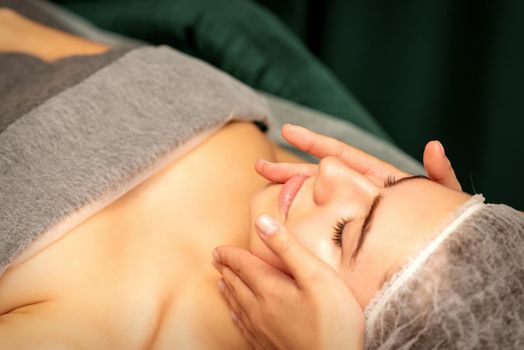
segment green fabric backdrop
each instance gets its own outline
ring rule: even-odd
[[[366,130],[386,140],[391,141],[389,136],[358,102],[337,78],[322,63],[318,61],[290,30],[266,9],[253,1],[243,0],[54,0],[59,4],[83,17],[102,28],[155,44],[168,44],[191,55],[202,59],[234,76],[238,79],[255,88],[325,112],[334,116],[348,120]]]
[[[351,121],[371,132],[387,139],[390,134],[398,146],[420,160],[423,146],[428,140],[438,139],[442,141],[465,190],[484,193],[490,202],[505,202],[524,211],[524,187],[520,182],[524,166],[523,146],[524,116],[522,81],[524,77],[524,0],[416,0],[397,2],[381,0],[127,0],[54,0],[104,28],[155,43],[168,43],[184,51],[204,59],[254,87]],[[349,91],[353,92],[366,109],[357,103]],[[379,123],[368,115],[366,108]],[[324,62],[334,75],[317,58]]]
[[[524,86],[524,1],[518,0],[422,0],[401,1],[375,0],[257,0],[279,16],[303,41],[318,58],[325,63],[381,124],[401,148],[420,160],[423,146],[429,139],[441,139],[465,190],[481,192],[492,202],[503,202],[524,210],[524,187],[521,183],[524,169]]]

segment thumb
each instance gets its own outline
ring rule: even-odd
[[[310,285],[312,279],[316,278],[320,272],[325,270],[326,264],[313,254],[291,233],[277,219],[265,214],[258,217],[255,224],[258,233],[265,245],[276,255],[280,258],[299,286],[303,288]]]
[[[461,191],[461,186],[456,176],[450,161],[445,155],[443,147],[441,143],[437,141],[431,141],[426,146],[424,151],[423,160],[424,166],[429,176],[432,180],[455,190]]]

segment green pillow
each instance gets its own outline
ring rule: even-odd
[[[364,109],[330,71],[312,55],[292,33],[275,17],[256,3],[245,0],[59,0],[57,3],[87,19],[102,28],[155,44],[168,44],[178,49],[208,62],[244,82],[252,87],[347,120],[381,138],[390,141],[389,137],[379,125]]]

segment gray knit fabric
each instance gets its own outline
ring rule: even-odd
[[[524,214],[504,205],[482,204],[480,208],[463,221],[414,272],[406,276],[407,267],[388,283],[366,310],[367,323],[366,340],[366,349],[520,349],[524,349]],[[457,217],[471,207],[472,201],[459,210]]]
[[[10,262],[36,239],[47,232],[60,236],[93,213],[131,189],[176,155],[178,149],[190,141],[192,147],[196,146],[194,139],[199,135],[213,132],[232,119],[256,120],[262,121],[267,112],[264,99],[238,81],[206,64],[167,47],[143,47],[132,50],[89,76],[82,81],[49,98],[10,124],[0,135],[0,274]]]
[[[0,53],[0,133],[16,120],[51,97],[68,88],[80,82],[101,68],[117,59],[133,48],[131,46],[111,50],[103,54],[90,56],[76,56],[64,58],[51,63],[43,61],[36,57],[24,54],[14,53]]]

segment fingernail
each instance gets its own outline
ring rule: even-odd
[[[437,143],[439,147],[440,151],[443,156],[445,156],[445,153],[443,145],[442,145],[438,140]]]
[[[255,164],[255,169],[259,172],[263,171],[264,167],[269,164],[270,164],[270,162],[264,159],[258,159],[256,163]]]
[[[278,224],[273,218],[268,215],[265,214],[258,217],[255,224],[258,230],[262,235],[267,236],[273,235],[278,229]]]
[[[225,284],[223,280],[221,278],[218,283],[218,287],[221,292],[224,292],[225,288]]]
[[[239,321],[238,320],[238,317],[234,311],[230,311],[231,319],[235,322]]]
[[[263,167],[263,166],[271,164],[271,162],[264,159],[260,159],[257,161],[259,166]]]

